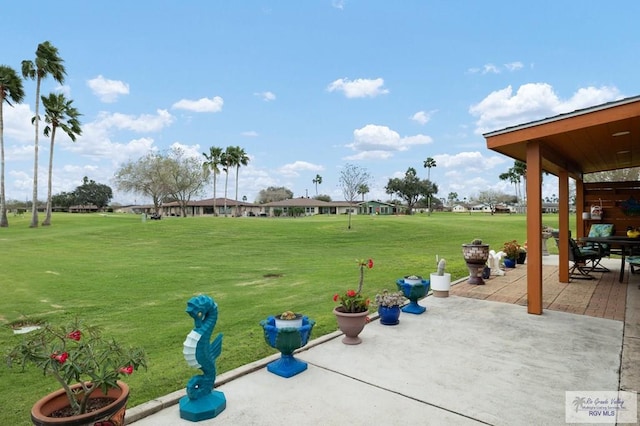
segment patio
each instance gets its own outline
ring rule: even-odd
[[[543,283],[543,308],[547,309],[622,321],[624,320],[625,312],[627,289],[629,282],[634,283],[640,280],[629,273],[625,274],[623,283],[618,282],[620,263],[618,258],[603,259],[603,264],[609,268],[610,272],[602,273],[597,271],[591,274],[596,278],[592,280],[582,280],[574,279],[568,283],[559,282],[558,256],[544,256],[542,273]],[[450,294],[463,297],[517,304],[523,306],[527,306],[527,270],[526,265],[519,265],[514,269],[507,269],[505,276],[493,276],[485,281],[485,285],[471,285],[464,280],[452,286]]]

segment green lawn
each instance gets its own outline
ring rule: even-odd
[[[29,217],[9,217],[11,227],[0,229],[2,268],[0,310],[0,343],[4,352],[19,340],[10,326],[21,321],[66,321],[78,316],[86,322],[102,326],[106,334],[115,336],[119,341],[143,346],[148,354],[149,370],[134,373],[127,381],[131,387],[130,407],[185,387],[187,380],[200,371],[188,367],[182,356],[182,343],[194,324],[184,311],[189,297],[202,293],[212,296],[219,305],[219,320],[213,334],[224,333],[223,351],[218,361],[218,373],[224,372],[273,353],[262,337],[261,319],[285,310],[301,312],[317,321],[311,338],[336,330],[332,294],[357,286],[358,277],[357,258],[374,258],[375,268],[366,271],[364,292],[371,297],[384,288],[395,289],[395,280],[409,274],[428,275],[436,269],[435,255],[446,258],[448,271],[457,279],[468,275],[461,253],[461,245],[479,237],[497,251],[507,239],[524,242],[526,235],[524,215],[476,215],[437,213],[430,216],[354,216],[349,231],[346,217],[318,216],[303,218],[173,218],[142,222],[140,216],[111,214],[76,215],[54,214],[51,227],[28,228]],[[0,368],[0,424],[29,424],[29,410],[35,400],[58,387],[52,379],[36,371]],[[557,215],[544,216],[543,224],[557,227]]]

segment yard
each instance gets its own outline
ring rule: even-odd
[[[143,346],[148,353],[149,369],[135,374],[127,380],[131,387],[130,407],[184,387],[188,379],[200,371],[189,368],[182,357],[182,344],[194,323],[185,313],[186,303],[191,296],[203,293],[212,296],[219,305],[219,319],[214,333],[224,333],[223,350],[217,365],[219,374],[273,353],[263,339],[259,320],[288,309],[307,314],[317,322],[311,338],[336,330],[332,294],[358,286],[357,258],[374,258],[375,268],[366,271],[364,292],[371,297],[384,288],[394,289],[396,279],[408,274],[428,275],[436,269],[436,254],[447,259],[447,270],[456,280],[468,274],[461,253],[461,245],[479,237],[497,251],[507,239],[524,242],[526,232],[525,215],[500,215],[436,213],[429,216],[354,216],[349,231],[346,217],[318,216],[293,219],[288,218],[230,217],[166,218],[160,221],[142,221],[140,216],[120,214],[54,214],[51,227],[28,228],[29,217],[10,217],[10,227],[0,229],[0,239],[3,249],[2,298],[0,302],[0,342],[4,352],[21,339],[12,332],[12,325],[40,321],[65,322],[77,316],[90,323],[99,325],[120,341]],[[2,367],[0,371],[0,424],[29,424],[29,410],[35,400],[58,387],[54,380],[36,371],[23,372]],[[542,223],[557,227],[557,215],[545,215]],[[549,250],[557,252],[551,240]]]

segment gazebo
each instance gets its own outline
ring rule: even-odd
[[[628,183],[610,183],[591,186],[582,182],[585,174],[640,166],[640,96],[635,96],[484,134],[489,149],[526,163],[527,229],[528,254],[527,259],[527,305],[529,314],[542,314],[542,171],[558,176],[559,212],[559,263],[568,267],[559,267],[559,282],[569,282],[569,177],[576,180],[576,211],[577,237],[583,236],[587,225],[582,218],[582,213],[594,199],[601,203],[608,218],[622,224],[625,220],[619,206],[621,196],[628,197],[640,193],[638,182]]]

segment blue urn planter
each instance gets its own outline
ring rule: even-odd
[[[401,311],[399,306],[386,307],[388,306],[378,306],[378,312],[381,324],[386,325],[395,325],[399,324],[399,318]]]
[[[414,314],[421,314],[425,312],[427,308],[418,304],[417,301],[422,298],[425,297],[430,287],[430,281],[423,279],[414,284],[408,282],[406,278],[398,279],[396,283],[399,290],[401,290],[406,298],[411,302],[401,309],[402,312]]]
[[[302,327],[292,327],[278,328],[275,324],[275,317],[271,316],[259,322],[263,328],[265,341],[272,347],[280,351],[282,356],[279,359],[268,364],[266,369],[272,373],[287,378],[291,377],[307,369],[307,363],[296,359],[293,355],[294,351],[306,345],[316,321],[311,320],[306,316],[302,317]]]
[[[503,261],[506,268],[516,268],[516,260],[514,259],[504,258],[504,260]]]

